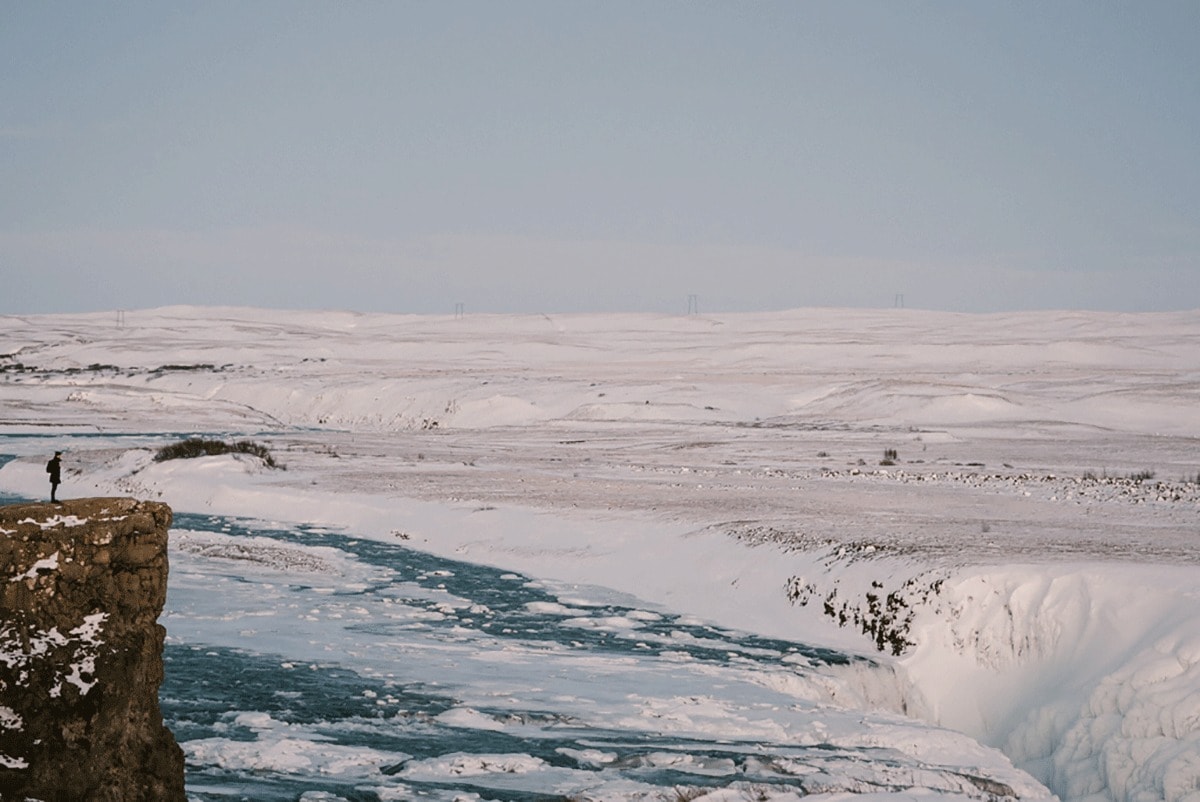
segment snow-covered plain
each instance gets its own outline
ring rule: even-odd
[[[761,666],[713,676],[714,687],[771,688],[774,698],[704,688],[710,667],[670,674],[657,665],[500,649],[506,692],[580,699],[585,685],[550,682],[542,670],[628,676],[640,691],[618,685],[588,701],[606,725],[636,717],[693,738],[758,738],[888,750],[868,776],[878,783],[821,785],[830,797],[871,788],[886,798],[985,798],[1001,786],[954,786],[943,769],[990,778],[1023,799],[1047,796],[1023,769],[1065,800],[1200,800],[1200,314],[1037,313],[982,316],[899,310],[803,310],[771,314],[421,317],[181,307],[110,315],[0,317],[0,452],[20,457],[0,467],[0,490],[36,497],[45,495],[44,458],[65,448],[65,495],[123,493],[166,500],[178,511],[314,526],[518,573],[554,591],[532,609],[575,626],[647,637],[640,622],[668,614],[871,659],[796,672]],[[180,641],[317,659],[293,632],[309,624],[364,676],[401,657],[355,658],[352,629],[288,619],[272,587],[316,586],[311,574],[330,574],[328,593],[373,571],[321,546],[275,544],[191,529],[175,536],[167,630]],[[259,712],[230,712],[241,736],[184,742],[191,765],[304,765],[377,767],[396,755],[338,751]],[[394,760],[400,780],[436,775],[547,773],[545,787],[583,798],[657,798],[616,783],[585,797],[575,773],[547,767],[528,754]],[[154,463],[151,449],[188,432],[244,437],[268,444],[287,470],[270,470],[247,455]],[[485,729],[508,726],[459,689],[460,706],[440,713],[444,724]],[[707,799],[783,798],[818,788],[776,784],[711,790]],[[581,613],[609,591],[637,600],[607,616]],[[240,575],[216,601],[202,590],[228,565]],[[897,754],[908,760],[906,782],[883,781]],[[613,758],[569,748],[580,766]],[[272,618],[276,628],[253,627],[249,617]]]

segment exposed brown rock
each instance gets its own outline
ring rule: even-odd
[[[163,677],[162,653],[165,629],[156,622],[165,602],[168,575],[167,540],[172,514],[167,505],[124,498],[97,498],[66,501],[60,504],[31,504],[0,507],[0,799],[96,802],[185,801],[183,754],[162,721],[157,691]]]

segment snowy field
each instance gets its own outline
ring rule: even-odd
[[[959,315],[908,310],[815,310],[741,315],[399,316],[180,307],[127,313],[0,318],[0,456],[0,493],[46,498],[45,458],[64,449],[64,497],[120,493],[164,500],[175,509],[164,706],[188,756],[190,794],[196,799],[754,799],[843,798],[929,799],[1200,800],[1200,313]],[[264,442],[286,471],[242,455],[154,463],[153,449],[191,433]],[[316,676],[345,709],[298,714]],[[211,679],[214,668],[262,681]],[[270,778],[271,790],[249,790],[250,777]],[[260,699],[264,682],[283,696]]]

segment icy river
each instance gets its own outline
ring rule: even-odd
[[[650,609],[600,588],[556,588],[484,566],[449,561],[406,548],[303,527],[280,528],[217,517],[178,515],[175,524],[171,585],[165,622],[170,634],[162,699],[165,716],[189,755],[188,791],[198,798],[296,799],[301,792],[319,791],[349,799],[420,797],[455,800],[470,791],[488,799],[558,799],[581,792],[616,794],[680,786],[723,786],[735,781],[777,785],[814,772],[839,774],[869,758],[870,751],[833,748],[814,735],[810,711],[792,692],[812,668],[851,662],[836,653],[730,631]]]
[[[962,736],[904,716],[904,685],[885,662],[724,627],[605,587],[561,583],[423,552],[398,531],[389,538],[360,536],[349,529],[176,511],[171,536],[169,592],[161,622],[168,629],[161,710],[185,752],[189,800],[386,802],[390,800],[786,800],[849,793],[900,799],[1042,799],[1046,791],[994,753]]]

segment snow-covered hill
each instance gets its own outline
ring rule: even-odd
[[[802,310],[770,314],[670,317],[626,315],[421,317],[180,307],[112,315],[0,318],[0,428],[18,459],[0,468],[0,489],[37,496],[44,491],[43,454],[64,447],[68,493],[123,492],[164,499],[177,509],[319,524],[386,540],[401,532],[421,549],[563,582],[601,585],[730,627],[872,655],[902,674],[901,692],[862,679],[857,697],[963,732],[1001,750],[1066,800],[1200,800],[1200,403],[1200,313],[1138,315],[1051,313],[979,316],[903,311]],[[154,463],[151,449],[186,431],[253,437],[270,446],[287,471],[269,471],[247,456]]]

